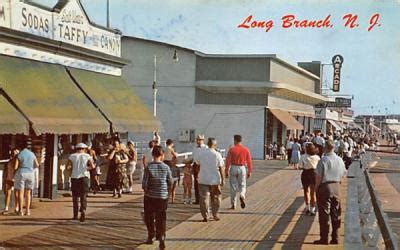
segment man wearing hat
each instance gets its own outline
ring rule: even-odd
[[[314,241],[314,244],[323,245],[328,245],[329,224],[329,220],[331,221],[332,229],[330,244],[338,244],[338,232],[341,222],[340,218],[341,212],[340,198],[339,193],[341,180],[346,173],[345,165],[342,159],[334,153],[335,143],[331,140],[327,140],[325,146],[325,154],[319,162],[315,171],[316,173],[316,191],[319,218],[320,238],[321,239]]]
[[[199,192],[199,187],[198,180],[200,168],[199,156],[201,151],[207,147],[204,143],[204,139],[205,139],[204,135],[200,134],[196,136],[196,144],[197,144],[193,151],[192,156],[193,154],[193,170],[194,182],[195,196],[195,200],[194,204],[199,204],[200,197]]]
[[[95,169],[95,166],[92,157],[86,153],[87,145],[83,143],[80,143],[75,147],[77,152],[73,154],[68,158],[67,169],[72,169],[71,180],[71,187],[73,202],[73,220],[78,220],[78,211],[82,212],[81,213],[80,221],[83,222],[85,221],[85,214],[87,206],[87,194],[89,190],[90,182],[90,170]],[[80,199],[80,210],[78,205]]]

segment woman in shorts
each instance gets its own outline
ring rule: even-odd
[[[16,189],[17,195],[19,200],[18,207],[19,207],[18,211],[18,215],[22,216],[25,215],[30,215],[31,196],[34,185],[34,168],[38,168],[39,164],[37,159],[34,153],[27,148],[28,146],[27,141],[24,141],[20,147],[21,151],[19,153],[15,162],[15,167],[16,171],[14,180],[14,189]],[[26,211],[24,214],[23,210],[24,200],[26,196]]]
[[[316,207],[315,206],[316,202],[315,189],[315,170],[319,162],[320,158],[317,154],[318,150],[313,143],[307,143],[305,148],[306,152],[305,154],[301,156],[300,161],[300,168],[303,170],[301,176],[301,180],[304,192],[304,198],[306,207],[304,212],[308,215],[315,215],[316,211]]]
[[[11,196],[14,189],[14,185],[15,165],[16,159],[19,152],[19,150],[17,149],[12,149],[11,152],[10,159],[5,169],[4,170],[4,182],[3,180],[4,185],[3,190],[4,190],[5,198],[5,208],[2,213],[2,214],[6,214],[9,212],[9,208],[11,200]],[[15,212],[18,213],[18,200],[16,194],[15,197]]]

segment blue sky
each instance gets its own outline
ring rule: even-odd
[[[400,0],[383,0],[379,1],[361,0],[354,1],[308,0],[286,1],[280,0],[161,0],[110,0],[110,12],[111,26],[119,29],[126,35],[170,43],[208,53],[225,53],[276,54],[283,59],[295,64],[299,61],[310,61],[314,60],[329,63],[333,55],[340,54],[344,57],[342,71],[341,94],[354,94],[353,109],[358,113],[370,113],[381,114],[400,113],[400,28],[398,17],[400,13]],[[321,19],[330,14],[333,28],[327,29],[284,29],[280,27],[281,17],[288,14],[293,14],[300,19]],[[106,21],[106,0],[81,0],[92,21],[105,25]],[[273,20],[274,26],[270,31],[238,29],[237,26],[251,13],[256,20]],[[342,17],[349,12],[358,16],[360,25],[358,29],[349,29],[344,27]],[[379,22],[382,26],[373,28],[369,33],[367,30],[371,16],[376,13],[380,14]],[[326,66],[324,81],[332,82],[332,72],[330,67]],[[40,3],[51,6],[56,0],[34,0]]]

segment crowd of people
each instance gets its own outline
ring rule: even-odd
[[[144,194],[144,221],[147,227],[148,237],[146,243],[152,244],[154,238],[160,242],[160,249],[165,248],[166,222],[168,203],[176,203],[176,188],[182,179],[184,204],[198,204],[204,222],[220,220],[219,213],[225,179],[229,178],[231,210],[237,209],[238,198],[242,209],[246,208],[246,180],[251,177],[253,168],[250,150],[242,145],[242,138],[239,134],[233,137],[234,144],[228,151],[225,162],[217,147],[217,139],[210,137],[205,145],[205,135],[198,135],[192,154],[192,158],[186,159],[182,168],[178,166],[178,155],[174,148],[173,140],[167,139],[164,147],[161,146],[161,140],[158,133],[154,133],[153,138],[148,144],[148,148],[142,155],[141,162],[144,168],[140,177]],[[285,160],[295,169],[302,169],[301,180],[304,192],[305,214],[313,216],[318,212],[321,238],[314,244],[328,244],[329,218],[332,225],[331,244],[337,244],[341,213],[339,193],[339,184],[354,156],[362,154],[369,148],[376,148],[378,139],[365,133],[334,134],[322,135],[319,131],[314,134],[304,134],[297,138],[287,138],[285,145],[271,144],[268,148],[268,158]],[[80,211],[80,222],[86,221],[87,195],[91,189],[94,193],[100,191],[100,177],[101,173],[99,156],[90,144],[78,143],[75,147],[75,152],[68,157],[67,169],[71,169],[71,185],[73,208],[73,220],[77,220]],[[9,213],[12,192],[15,188],[15,213],[21,216],[30,214],[31,193],[33,188],[33,170],[39,166],[37,159],[24,142],[11,151],[11,156],[5,171],[5,205],[4,214]],[[124,192],[133,193],[133,177],[138,161],[138,154],[134,141],[128,141],[127,147],[116,137],[105,156],[108,161],[107,181],[113,197],[120,198]],[[192,198],[192,189],[194,189],[194,202]]]
[[[17,147],[11,150],[10,158],[4,170],[5,194],[5,208],[1,214],[8,214],[9,212],[12,193],[15,189],[14,206],[14,213],[20,216],[29,215],[31,214],[32,191],[34,187],[34,169],[39,167],[38,161],[34,153],[28,149],[27,141],[21,141]]]
[[[229,149],[225,163],[220,152],[218,152],[216,139],[211,137],[207,139],[207,145],[205,145],[205,138],[203,134],[196,137],[196,146],[193,151],[192,155],[192,159],[185,160],[183,170],[183,182],[184,192],[183,196],[184,204],[192,204],[192,196],[191,191],[193,187],[195,191],[195,199],[194,204],[199,204],[200,212],[203,218],[202,222],[208,222],[211,217],[215,222],[220,220],[219,213],[222,197],[222,188],[225,183],[225,178],[229,178],[230,183],[231,209],[236,209],[237,197],[239,192],[239,198],[242,210],[246,205],[245,201],[246,195],[246,179],[250,178],[252,170],[252,163],[250,151],[242,145],[242,138],[239,134],[234,136],[234,146]],[[144,192],[144,219],[147,227],[148,235],[147,244],[152,244],[154,238],[160,242],[160,249],[165,248],[166,217],[167,215],[168,200],[172,203],[175,201],[175,196],[176,184],[179,180],[180,176],[180,171],[176,164],[177,155],[173,147],[173,140],[167,139],[165,150],[154,140],[149,143],[149,151],[143,154],[143,163],[145,167],[142,185]]]
[[[314,242],[316,244],[338,244],[338,230],[340,226],[340,220],[341,210],[339,193],[341,180],[355,157],[359,156],[365,153],[367,149],[376,149],[378,142],[377,138],[368,134],[359,132],[341,134],[340,132],[326,135],[321,134],[321,132],[317,131],[313,134],[304,134],[297,138],[287,138],[284,155],[287,156],[288,164],[295,169],[302,169],[301,180],[304,193],[305,208],[304,214],[314,216],[318,212],[320,228],[320,239]],[[329,219],[331,222],[331,241],[328,240],[329,228]]]

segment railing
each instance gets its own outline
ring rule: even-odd
[[[378,195],[371,180],[368,169],[377,163],[377,158],[374,152],[368,152],[350,166],[348,174],[348,190],[346,216],[345,227],[345,249],[358,249],[368,247],[379,248],[383,239],[387,249],[398,249],[396,236],[389,225],[387,216],[384,212]]]
[[[377,221],[385,244],[386,249],[398,249],[397,241],[397,237],[392,230],[392,229],[388,221],[388,218],[382,206],[381,202],[375,189],[374,186],[373,182],[371,180],[368,169],[367,168],[364,172],[366,183],[371,199],[371,200]]]
[[[184,161],[188,159],[192,156],[192,152],[186,152],[182,153],[178,153],[177,156],[178,159],[177,160],[178,163],[175,165],[180,168],[184,167]],[[224,159],[225,159],[225,154],[226,150],[224,149],[218,149],[218,153],[219,151]]]

